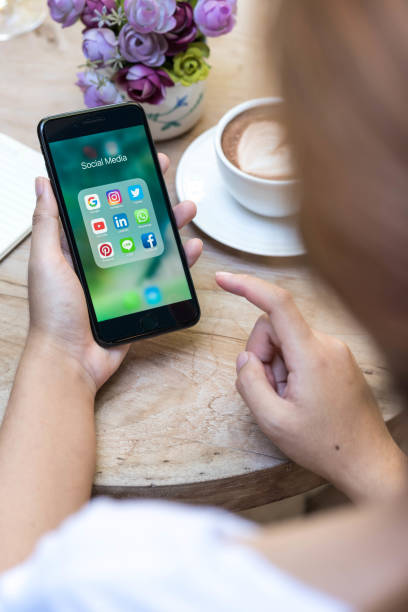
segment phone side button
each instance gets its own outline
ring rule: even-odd
[[[151,331],[157,328],[159,324],[159,322],[156,316],[151,314],[149,314],[142,318],[140,322],[141,330],[146,332]]]

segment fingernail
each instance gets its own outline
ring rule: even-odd
[[[244,352],[246,351],[242,352],[238,355],[236,365],[237,372],[239,372],[244,365],[248,362],[249,356],[248,352]]]
[[[224,277],[228,277],[233,276],[233,274],[229,272],[223,271],[217,271],[215,275],[216,275],[217,278]]]
[[[44,182],[42,178],[43,177],[36,177],[35,182],[35,189],[36,197],[38,198],[43,193],[44,187]]]

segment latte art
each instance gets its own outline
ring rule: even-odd
[[[282,119],[283,104],[272,104],[274,105],[253,107],[243,112],[232,120],[225,128],[222,135],[222,148],[229,161],[242,171],[253,176],[270,180],[293,180],[293,168],[290,149]]]
[[[271,121],[254,121],[244,130],[239,141],[237,152],[238,167],[244,172],[266,179],[274,179],[275,177],[290,176],[292,169],[290,150],[288,144],[285,142],[286,136],[283,126],[277,122]]]

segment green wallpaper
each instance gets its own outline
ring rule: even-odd
[[[178,253],[173,231],[169,222],[166,207],[143,126],[134,127],[50,143],[51,150],[95,310],[97,319],[101,321],[189,299],[191,296]],[[136,260],[123,263],[117,254],[120,249],[119,240],[125,234],[119,235],[111,224],[112,215],[118,212],[125,212],[129,219],[134,218],[134,209],[153,206],[154,232],[164,250],[159,256],[144,250],[139,235],[143,230],[131,222],[125,236],[134,238],[137,254],[128,254]],[[90,220],[92,216],[106,218],[109,233],[96,237],[93,254],[86,225],[87,213],[80,207],[78,196],[83,189],[100,195],[101,208],[88,214]],[[119,185],[123,200],[120,207],[110,206],[100,187],[108,185],[112,188],[122,181],[137,183],[138,179],[148,187],[148,195],[142,203],[131,202],[127,197],[126,191]],[[116,264],[103,268],[95,264],[95,246],[99,239],[112,242],[115,250],[115,260],[105,260]],[[138,259],[142,252],[144,259]]]

